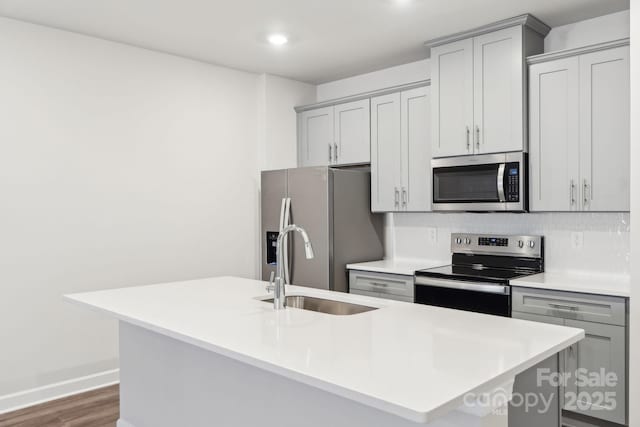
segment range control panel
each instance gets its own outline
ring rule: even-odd
[[[507,247],[509,244],[509,239],[507,238],[489,237],[482,237],[478,238],[478,245],[481,246],[494,246]]]
[[[509,235],[470,234],[462,233],[453,233],[451,236],[451,249],[453,253],[459,253],[482,254],[484,253],[517,256],[540,257],[543,251],[543,236]]]

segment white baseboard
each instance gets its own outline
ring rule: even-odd
[[[115,369],[65,381],[12,394],[0,396],[0,414],[9,412],[53,400],[115,384],[119,382],[119,370]]]

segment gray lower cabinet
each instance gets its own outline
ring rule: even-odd
[[[393,274],[373,272],[357,270],[349,270],[349,293],[377,297],[407,302],[414,302],[414,277],[412,276]]]
[[[585,330],[585,338],[562,352],[557,357],[558,371],[567,377],[567,381],[559,386],[557,405],[564,411],[565,416],[575,414],[589,417],[579,426],[599,426],[616,424],[627,425],[627,337],[626,324],[627,302],[626,298],[513,287],[513,317],[528,320],[574,327]],[[522,411],[516,408],[510,412],[510,426],[518,427],[532,425],[559,426],[561,420],[555,420],[555,412],[547,417]],[[537,378],[534,368],[516,377],[514,391],[518,393],[542,392],[535,382]],[[545,367],[553,369],[553,362],[546,361]]]
[[[565,353],[567,371],[571,373],[576,372],[566,389],[567,394],[564,404],[564,409],[586,415],[621,424],[626,424],[626,347],[625,342],[626,336],[625,327],[580,321],[575,321],[566,319],[565,326],[585,329],[585,338],[568,349]],[[593,378],[593,383],[590,375],[599,375]]]
[[[556,354],[515,377],[514,392],[521,396],[534,395],[538,397],[542,396],[537,405],[530,407],[524,406],[526,401],[521,401],[517,398],[511,401],[508,414],[509,420],[509,427],[559,427],[561,423],[561,407],[562,403],[561,390],[558,384],[547,381],[539,383],[538,374],[543,369],[551,373],[560,372],[563,361],[563,354]],[[559,325],[564,325],[564,319],[519,312],[513,312],[512,317],[526,320]]]

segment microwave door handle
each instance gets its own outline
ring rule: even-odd
[[[506,200],[505,196],[504,179],[506,164],[502,162],[499,166],[498,170],[497,181],[497,186],[499,201],[501,202],[505,202]]]

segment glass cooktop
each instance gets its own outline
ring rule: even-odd
[[[520,269],[507,269],[487,267],[479,265],[465,265],[461,266],[453,265],[444,266],[416,271],[416,275],[458,280],[494,282],[508,284],[508,281],[520,277],[535,274],[535,272],[519,270]]]

